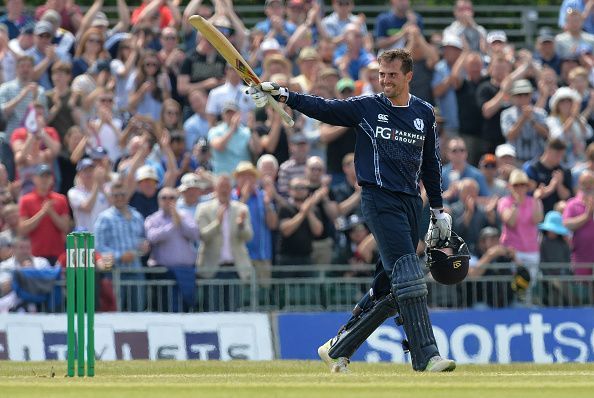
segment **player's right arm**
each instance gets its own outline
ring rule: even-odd
[[[363,111],[359,98],[351,98],[344,100],[330,99],[326,99],[316,96],[291,92],[286,88],[272,82],[262,82],[257,89],[251,89],[249,92],[259,108],[267,104],[267,97],[261,92],[268,93],[276,100],[282,103],[285,103],[292,108],[310,117],[328,124],[336,126],[354,127],[360,123],[360,117]]]

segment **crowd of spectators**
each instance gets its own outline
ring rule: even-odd
[[[374,263],[379,255],[362,217],[354,164],[355,134],[352,129],[322,123],[286,108],[296,124],[289,128],[272,109],[256,109],[240,78],[213,47],[187,23],[188,16],[199,14],[210,20],[237,47],[263,80],[271,80],[298,91],[333,99],[379,93],[377,53],[387,49],[407,48],[415,59],[411,93],[436,106],[438,132],[441,138],[444,198],[454,219],[454,229],[466,240],[472,255],[471,276],[489,275],[488,263],[507,261],[525,265],[533,281],[539,273],[540,261],[573,262],[575,274],[592,274],[592,268],[581,264],[594,262],[594,142],[594,31],[592,1],[567,0],[560,6],[559,27],[541,27],[533,49],[515,46],[501,29],[488,32],[475,21],[472,1],[459,0],[454,3],[452,23],[440,33],[425,35],[423,18],[407,0],[392,0],[371,27],[353,0],[333,0],[326,6],[314,0],[265,0],[263,19],[248,30],[230,0],[215,0],[213,8],[195,0],[181,8],[179,0],[146,0],[131,10],[124,0],[117,0],[117,23],[113,25],[102,10],[104,0],[97,0],[84,12],[70,0],[52,0],[34,9],[26,8],[23,0],[5,0],[6,14],[0,17],[0,262],[0,297],[12,290],[5,275],[18,264],[63,266],[65,235],[71,231],[94,232],[99,269],[163,266],[169,270],[167,277],[195,287],[194,278],[246,280],[254,271],[264,286],[269,278],[309,276],[309,272],[275,272],[294,265],[351,264],[345,275],[362,275],[360,265]],[[220,308],[217,298],[226,297],[224,309],[240,308],[235,282],[209,293],[211,308]],[[122,289],[129,310],[145,309],[143,284]],[[191,307],[195,296],[186,294],[182,306]],[[124,279],[145,279],[143,273],[128,273]],[[419,255],[424,251],[423,237],[419,236]],[[17,249],[30,244],[30,254]]]

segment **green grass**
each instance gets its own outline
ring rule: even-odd
[[[174,398],[191,397],[278,397],[282,398],[323,397],[385,397],[396,398],[435,397],[510,398],[514,397],[531,398],[593,397],[594,391],[594,364],[516,365],[461,365],[454,373],[434,374],[415,373],[405,365],[353,363],[350,374],[329,374],[321,363],[302,361],[242,362],[163,361],[97,362],[96,375],[93,379],[66,378],[64,362],[15,362],[1,361],[0,366],[0,392],[3,397],[60,397],[97,397],[104,398],[127,397],[170,397]]]

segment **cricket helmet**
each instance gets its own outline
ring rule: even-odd
[[[449,285],[456,284],[464,280],[468,272],[469,266],[470,254],[467,246],[463,239],[452,231],[451,236],[444,247],[428,249],[428,258],[427,265],[434,280],[445,285]],[[449,255],[446,251],[448,248],[453,252]]]

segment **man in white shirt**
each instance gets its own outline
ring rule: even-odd
[[[234,102],[238,107],[241,114],[241,120],[242,124],[246,124],[248,120],[248,114],[253,110],[255,106],[249,95],[246,92],[247,88],[243,83],[241,79],[235,70],[231,66],[227,65],[225,69],[225,83],[211,90],[208,96],[206,107],[206,114],[210,127],[216,125],[222,114],[223,105],[228,102]]]
[[[88,158],[84,158],[77,163],[77,174],[75,179],[76,185],[67,192],[68,200],[73,213],[76,230],[81,230],[94,232],[94,224],[100,212],[107,209],[110,205],[104,192],[104,184],[106,171],[104,168],[96,166],[93,160]]]

